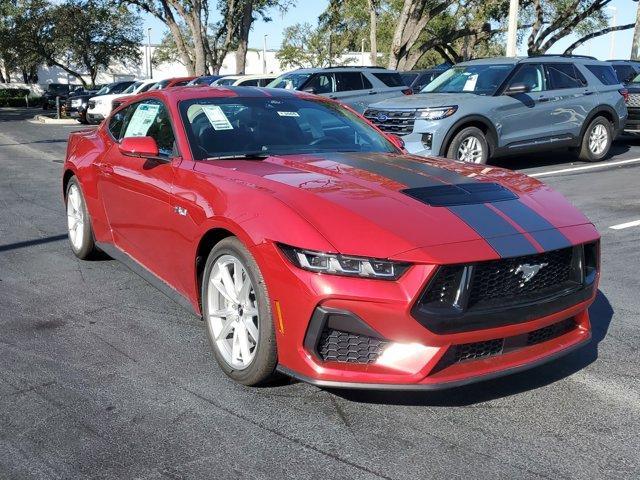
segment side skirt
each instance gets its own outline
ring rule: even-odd
[[[97,242],[96,246],[108,255],[126,266],[134,273],[141,277],[166,296],[194,315],[201,318],[201,315],[196,312],[191,303],[186,297],[146,268],[126,253],[118,248],[114,244]]]

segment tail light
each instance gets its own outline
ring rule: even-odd
[[[618,90],[624,99],[625,103],[628,103],[629,99],[629,93],[627,89],[625,88]]]
[[[411,95],[413,94],[413,90],[410,88],[406,88],[408,89],[403,89],[402,92],[404,95]]]

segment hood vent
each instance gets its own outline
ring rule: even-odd
[[[467,183],[456,185],[441,185],[426,187],[411,188],[402,190],[403,193],[423,203],[433,206],[441,206],[446,207],[450,206],[489,203],[509,200],[513,200],[519,198],[512,192],[499,184],[493,183]]]

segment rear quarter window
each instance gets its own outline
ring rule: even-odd
[[[587,65],[586,67],[602,84],[607,85],[615,85],[621,83],[612,67],[603,65]]]
[[[373,73],[373,76],[384,83],[387,87],[397,87],[406,86],[401,77],[399,73],[385,72],[378,73]]]

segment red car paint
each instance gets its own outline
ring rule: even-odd
[[[275,320],[279,367],[286,373],[323,385],[381,386],[429,388],[456,385],[539,364],[588,341],[591,329],[587,310],[597,291],[598,273],[587,297],[572,305],[523,322],[456,333],[437,334],[417,321],[411,312],[439,266],[501,259],[496,244],[510,245],[510,235],[481,233],[452,209],[421,203],[403,193],[407,186],[398,180],[349,165],[336,156],[302,155],[272,156],[262,161],[240,160],[194,160],[178,108],[179,102],[191,99],[242,95],[242,88],[176,88],[137,95],[127,103],[153,98],[163,101],[171,114],[179,155],[167,163],[149,165],[145,159],[123,156],[107,129],[109,118],[96,130],[70,134],[64,170],[65,185],[72,173],[80,180],[97,243],[114,246],[176,291],[199,315],[201,308],[197,265],[203,238],[212,231],[235,235],[250,250],[263,274],[272,302],[279,302],[282,324]],[[388,155],[385,165],[403,162],[486,183],[496,183],[517,196],[521,207],[540,216],[550,225],[546,231],[529,230],[490,203],[486,207],[514,228],[513,239],[524,237],[537,253],[546,250],[539,241],[552,230],[572,246],[598,241],[599,235],[594,226],[559,194],[537,180],[515,172],[488,166],[478,166],[431,158],[411,157],[400,151]],[[353,313],[389,342],[426,345],[419,356],[398,360],[396,364],[325,362],[303,345],[313,313],[319,305]],[[344,277],[310,272],[294,266],[277,247],[278,243],[319,251],[410,262],[411,268],[397,281]],[[515,337],[549,326],[567,318],[573,319],[576,327],[547,341],[482,358],[435,368],[448,351],[460,344]],[[319,102],[331,101],[296,92],[295,96]],[[178,209],[189,212],[186,216],[175,214]],[[264,89],[264,95],[277,95]]]

